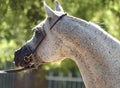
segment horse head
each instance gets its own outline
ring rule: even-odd
[[[44,2],[45,12],[46,10],[47,15],[46,19],[39,24],[33,28],[34,32],[33,36],[28,42],[15,52],[14,57],[14,59],[16,66],[20,66],[24,67],[32,64],[38,65],[42,63],[43,62],[48,62],[55,61],[59,59],[60,59],[61,55],[60,53],[62,49],[63,44],[61,39],[57,36],[54,30],[55,30],[54,26],[56,26],[59,21],[60,23],[61,19],[62,21],[65,15],[66,15],[63,10],[60,4],[56,1],[56,9],[55,11],[53,10]]]

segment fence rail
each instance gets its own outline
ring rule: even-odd
[[[48,88],[85,88],[85,86],[81,77],[73,77],[69,75],[68,76],[68,77],[54,76],[52,72],[52,75],[51,72],[47,78],[46,76],[46,78],[48,82]]]
[[[49,80],[54,81],[58,80],[56,81],[65,81],[78,82],[83,82],[82,78],[80,77],[76,78],[78,77],[57,77],[49,76],[45,79]]]

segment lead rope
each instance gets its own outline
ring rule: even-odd
[[[25,70],[32,69],[36,67],[33,65],[30,66],[27,66],[23,68],[14,69],[6,70],[2,70],[1,69],[0,74],[10,73],[19,72]]]

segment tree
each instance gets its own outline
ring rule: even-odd
[[[0,0],[0,63],[4,63],[7,61],[12,61],[13,59],[13,55],[14,51],[26,42],[32,35],[32,28],[45,18],[45,13],[43,5],[42,0],[4,0]],[[86,0],[59,0],[63,7],[65,11],[69,14],[83,19],[97,23],[101,26],[108,32],[110,33],[117,38],[120,39],[120,25],[119,27],[120,19],[120,14],[119,10],[120,10],[119,4],[120,6],[120,1],[118,0],[90,0],[92,1]],[[54,4],[54,0],[48,0],[47,3],[53,8]],[[67,62],[69,62],[68,60]],[[2,64],[1,65],[2,67]]]

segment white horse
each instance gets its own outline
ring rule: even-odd
[[[41,65],[41,62],[46,62],[44,63],[62,60],[66,58],[70,58],[75,61],[75,62],[79,68],[80,71],[84,81],[86,88],[120,88],[120,42],[114,38],[97,25],[91,22],[88,22],[84,20],[67,15],[66,16],[64,11],[58,2],[56,0],[56,11],[52,10],[49,6],[44,3],[45,10],[47,15],[46,19],[34,28],[35,32],[32,38],[27,42],[25,46],[29,46],[30,49],[33,50],[37,47],[35,54],[32,58],[33,58],[33,63],[37,65]],[[38,47],[36,43],[39,39],[38,35],[39,35],[40,30],[45,31],[46,35],[45,37],[41,43]],[[22,62],[17,58],[15,56],[15,61],[17,66],[24,66],[18,63]],[[15,55],[20,54],[20,51],[23,51],[25,54],[27,51],[22,50],[18,50],[15,54]]]

